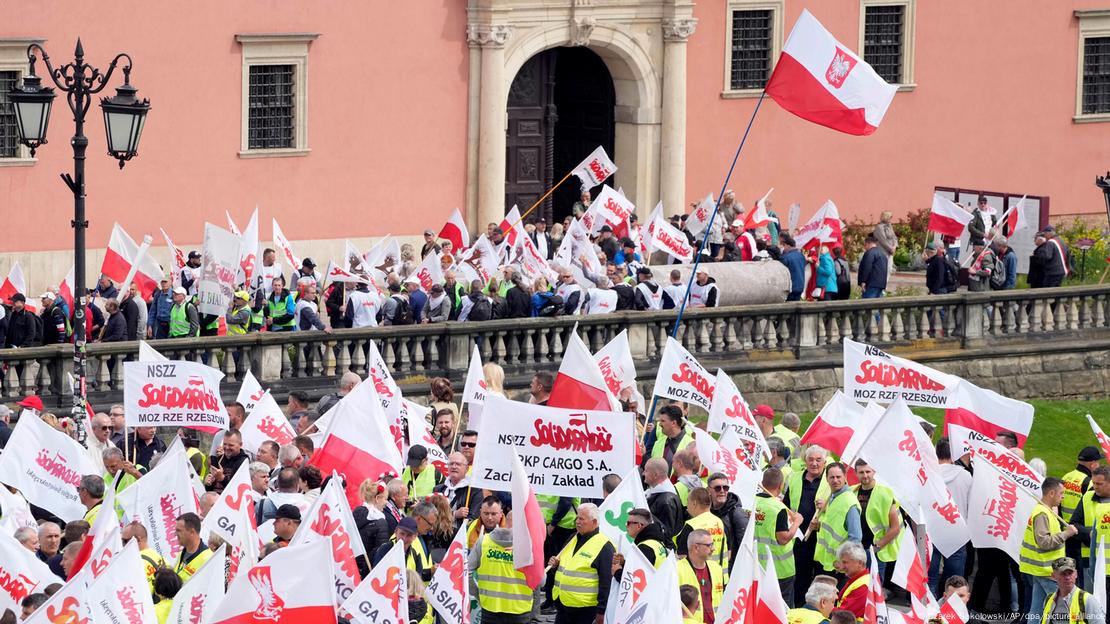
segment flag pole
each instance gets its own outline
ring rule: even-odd
[[[526,211],[524,212],[516,222],[510,225],[510,229],[514,229],[526,217],[547,198],[573,174],[573,170],[567,173],[561,180],[554,185],[542,196]]]
[[[718,212],[721,199],[728,186],[739,156],[745,144],[757,114],[766,95],[765,88],[761,93],[741,139],[714,205],[714,209],[706,226],[704,235],[696,253],[692,270],[687,283],[685,293],[674,324],[671,331],[670,336],[676,338],[691,290],[701,259],[702,252],[705,248],[710,231]],[[652,423],[656,404],[657,397],[653,395],[652,406],[648,416],[647,423]]]

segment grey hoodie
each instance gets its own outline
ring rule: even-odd
[[[938,468],[945,484],[948,488],[961,515],[967,517],[970,492],[972,485],[972,475],[961,466],[950,463],[941,463]]]

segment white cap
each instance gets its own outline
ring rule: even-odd
[[[185,288],[181,286],[176,286],[178,287],[173,288],[172,292],[175,294],[187,295],[187,292]]]
[[[51,291],[47,291],[40,295],[40,299],[47,299],[54,300],[57,298],[55,294]]]
[[[738,219],[734,219],[734,220],[731,224],[732,227],[742,227],[744,223],[742,219],[736,218]]]

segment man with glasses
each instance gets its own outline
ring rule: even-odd
[[[433,503],[425,499],[416,504],[413,509],[411,516],[417,522],[417,533],[425,543],[432,538],[438,521],[438,511]],[[427,547],[422,551],[418,548],[414,556],[419,557],[425,569],[430,571],[432,564]],[[445,551],[439,550],[437,558],[442,558]]]
[[[101,505],[105,490],[103,477],[95,475],[84,475],[81,479],[80,483],[77,488],[78,497],[82,505],[84,505],[87,511],[83,518],[91,527],[101,509]]]
[[[454,513],[454,518],[456,527],[466,520],[478,518],[480,511],[480,505],[483,498],[481,491],[472,491],[468,476],[470,463],[463,452],[456,452],[449,455],[448,460],[448,475],[444,482],[434,487],[434,492],[446,496]],[[469,450],[473,455],[473,448]],[[460,447],[465,443],[460,442]]]
[[[548,566],[555,571],[551,592],[552,598],[556,605],[556,624],[602,624],[611,586],[614,547],[610,540],[598,530],[599,511],[596,505],[587,502],[577,509],[576,534],[566,545],[559,555],[549,559]]]
[[[714,621],[714,615],[721,601],[727,579],[726,573],[712,555],[716,540],[705,530],[698,529],[689,533],[686,539],[687,557],[678,561],[678,586],[690,585],[698,589],[700,596],[700,607],[695,616],[697,620],[709,624]]]
[[[132,463],[126,461],[122,450],[116,447],[111,447],[103,450],[102,459],[105,470],[103,474],[103,481],[106,488],[114,482],[116,493],[121,492],[143,475]]]
[[[467,461],[468,466],[473,464],[478,435],[477,431],[471,430],[465,430],[460,437],[458,445],[460,451]]]
[[[653,521],[649,509],[639,508],[630,510],[626,524],[626,530],[628,535],[648,561],[657,569],[661,566],[665,560],[670,549],[670,545],[659,524]],[[617,553],[614,557],[614,575],[619,581],[620,571],[624,563],[624,556]]]
[[[102,413],[96,413],[91,422],[91,435],[86,439],[87,453],[99,473],[103,473],[105,469],[103,458],[104,450],[115,447],[109,439],[112,427],[109,415]]]
[[[112,428],[110,439],[113,445],[119,448],[123,448],[126,432],[124,407],[120,404],[115,404],[110,407],[108,414]]]
[[[724,528],[727,548],[730,554],[728,561],[728,569],[731,570],[748,524],[750,517],[749,512],[743,509],[737,495],[729,491],[730,487],[729,479],[725,474],[718,472],[710,475],[707,483],[711,496],[711,513],[721,520]]]
[[[582,295],[581,288],[578,284],[572,272],[568,269],[564,268],[560,268],[558,278],[558,284],[555,290],[555,294],[562,298],[564,305],[564,314],[571,315],[577,314],[582,304]]]

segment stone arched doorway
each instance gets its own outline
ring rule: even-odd
[[[560,47],[544,51],[528,60],[518,71],[509,88],[507,110],[505,206],[518,205],[523,212],[531,205],[567,171],[571,170],[584,156],[601,144],[611,155],[614,150],[614,111],[615,95],[612,77],[604,61],[590,49],[582,47]],[[547,199],[533,213],[534,217],[545,217],[549,223],[561,220],[570,213],[579,191],[578,185],[571,179]]]

